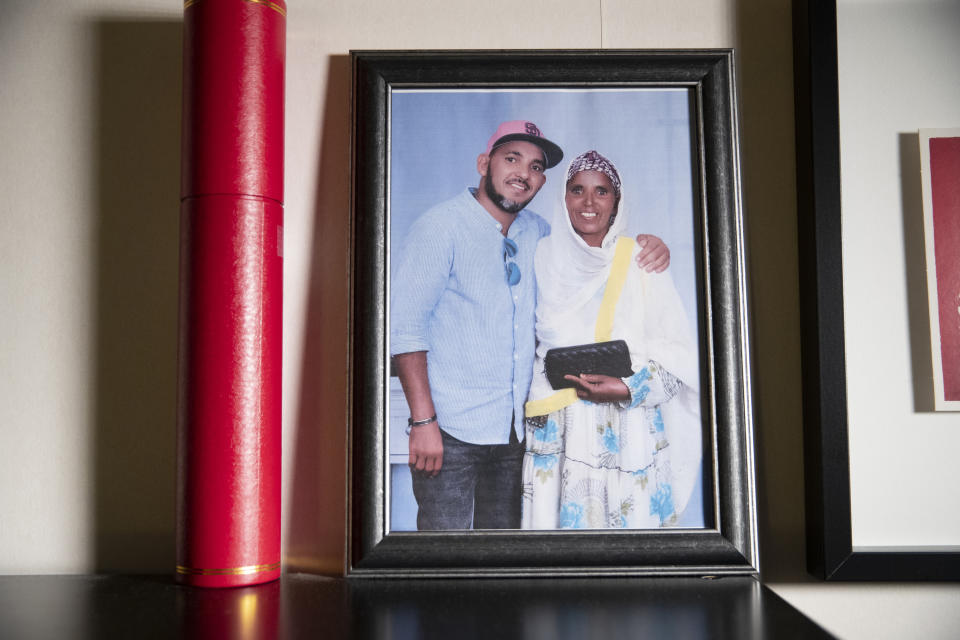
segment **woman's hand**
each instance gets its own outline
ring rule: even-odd
[[[591,374],[580,374],[580,376],[566,375],[565,379],[576,383],[579,387],[576,391],[579,398],[596,403],[625,401],[631,398],[630,391],[621,379],[605,375]]]
[[[443,443],[438,423],[435,421],[426,425],[412,427],[409,437],[409,463],[411,471],[423,473],[432,477],[436,476],[441,469],[443,460]]]

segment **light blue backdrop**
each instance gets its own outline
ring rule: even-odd
[[[547,182],[528,207],[551,222],[554,209],[559,203],[567,163],[585,150],[595,149],[615,163],[623,183],[624,205],[630,211],[629,233],[651,233],[663,239],[671,250],[671,272],[686,309],[692,330],[699,336],[694,245],[694,200],[696,193],[692,154],[691,95],[687,88],[670,89],[508,90],[395,90],[391,92],[390,119],[389,216],[390,250],[395,256],[402,250],[404,238],[412,220],[434,205],[480,182],[475,161],[499,123],[506,120],[530,120],[564,150],[564,160],[556,167],[547,171]],[[394,475],[391,522],[393,530],[408,528],[411,517],[409,499],[401,499],[409,474]],[[406,441],[400,428],[391,430],[390,449],[396,463],[406,459]],[[686,526],[702,526],[702,513],[695,513],[696,496],[684,518]]]
[[[518,91],[392,91],[391,117],[390,216],[391,251],[398,251],[411,221],[429,208],[479,181],[475,162],[500,121],[522,119],[533,121],[546,137],[564,149],[564,161],[547,172],[547,182],[528,208],[551,220],[568,162],[584,151],[594,148],[617,165],[623,185],[625,206],[630,207],[630,232],[656,234],[669,245],[672,257],[671,270],[694,328],[696,320],[695,264],[693,251],[694,189],[691,152],[690,93],[685,89],[591,90]]]

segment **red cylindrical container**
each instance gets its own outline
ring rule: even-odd
[[[282,230],[284,62],[286,9],[282,0],[187,0],[184,21],[184,95],[182,167],[177,519],[177,579],[183,583],[212,587],[248,585],[276,579],[280,573]]]

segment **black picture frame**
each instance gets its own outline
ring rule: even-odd
[[[960,574],[960,553],[939,548],[912,548],[854,549],[852,538],[849,449],[847,411],[842,262],[839,91],[837,56],[837,2],[793,1],[794,37],[799,256],[801,317],[801,347],[803,394],[807,560],[809,573],[827,580],[869,581],[956,580]]]
[[[746,274],[740,189],[739,148],[734,55],[732,50],[637,51],[629,50],[575,51],[362,51],[352,52],[353,88],[351,333],[348,576],[381,576],[692,575],[754,575],[758,570]],[[392,88],[549,87],[687,87],[694,95],[698,206],[708,378],[709,433],[705,443],[704,473],[712,472],[712,522],[707,528],[615,531],[482,531],[388,532],[385,457],[386,391],[387,237],[388,212],[389,100]]]

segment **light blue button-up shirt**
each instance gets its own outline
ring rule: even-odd
[[[506,444],[509,440],[511,418],[516,415],[515,426],[518,440],[523,440],[523,407],[531,384],[535,346],[535,318],[536,286],[533,263],[535,248],[540,238],[549,234],[550,225],[537,214],[522,209],[507,232],[520,249],[511,260],[518,265],[522,278],[512,287],[506,280],[502,227],[475,199],[471,188],[454,198],[430,209],[413,223],[400,251],[392,256],[399,262],[391,282],[390,355],[426,350],[430,389],[441,429],[459,440],[475,444]]]

